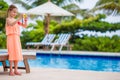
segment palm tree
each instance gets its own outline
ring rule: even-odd
[[[95,8],[92,9],[92,11],[101,10],[105,11],[103,12],[109,15],[111,14],[116,15],[118,14],[119,16],[120,12],[120,0],[99,0],[96,4]]]

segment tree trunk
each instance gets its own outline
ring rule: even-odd
[[[45,35],[48,34],[49,34],[49,28],[50,18],[50,14],[47,14],[47,16],[45,16],[44,27]]]

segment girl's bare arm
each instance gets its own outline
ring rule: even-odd
[[[16,20],[14,21],[9,18],[6,19],[6,22],[8,26],[12,26],[19,22],[22,18],[22,16],[21,16]]]

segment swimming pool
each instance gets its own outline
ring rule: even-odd
[[[77,55],[69,54],[71,55],[67,54],[58,54],[42,53],[37,53],[36,57],[37,56],[38,57],[34,60],[29,60],[30,67],[34,67],[47,68],[53,68],[66,69],[81,70],[87,70],[100,71],[115,72],[120,72],[120,56],[102,56],[98,55],[100,56],[96,55]],[[23,62],[21,62],[20,61],[19,66],[23,66]],[[0,65],[1,67],[1,62]]]
[[[67,69],[82,70],[87,70],[102,71],[118,72],[120,72],[120,57],[116,57],[100,56],[92,56],[88,55],[90,56],[84,55],[74,55],[58,54],[47,54],[37,53],[37,59],[35,60],[29,60],[29,63],[31,67],[35,67],[50,68],[60,68]]]

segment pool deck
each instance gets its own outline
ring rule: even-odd
[[[31,72],[32,73],[26,74],[24,70],[19,70],[22,72],[22,76],[11,76],[7,75],[10,73],[6,72],[3,72],[3,69],[0,65],[0,80],[120,80],[120,72],[110,72],[96,71],[80,70],[73,70],[63,69],[47,68],[33,68],[32,66],[31,71]],[[35,52],[39,53],[43,53],[47,54],[45,53],[58,54],[65,54],[80,55],[91,55],[106,56],[120,56],[120,53],[112,53],[106,52],[108,53],[102,52],[95,52],[79,51],[60,51],[62,52],[56,51],[52,51],[54,52],[49,51],[33,50],[22,50],[25,52],[31,52],[35,53]],[[7,51],[5,50],[0,50],[2,52]]]
[[[118,72],[104,72],[90,71],[80,70],[76,70],[60,69],[56,69],[48,68],[50,69],[46,68],[31,68],[31,73],[26,74],[25,72],[21,70],[22,74],[21,76],[16,76],[18,75],[14,76],[10,76],[8,74],[10,73],[6,72],[1,72],[3,71],[1,66],[0,68],[0,80],[120,80],[120,73]]]

